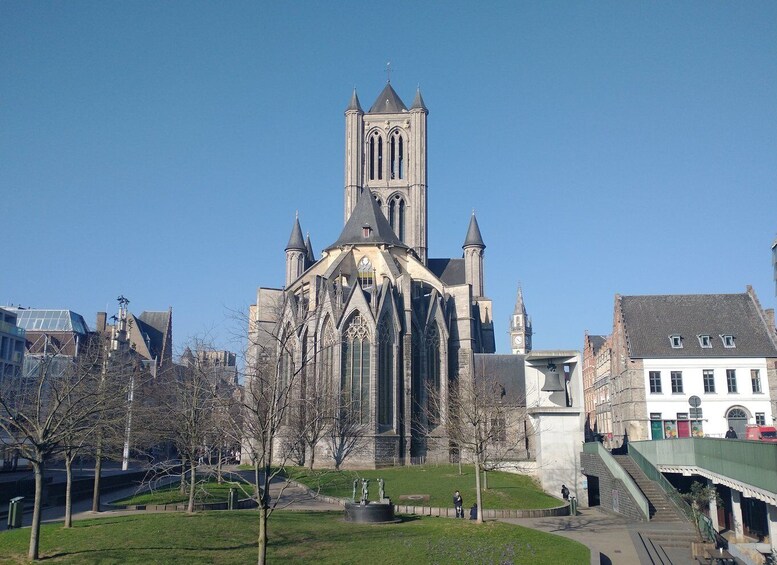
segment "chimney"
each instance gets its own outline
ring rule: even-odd
[[[107,316],[106,312],[97,312],[96,323],[96,330],[99,334],[105,332],[106,328],[106,324]]]

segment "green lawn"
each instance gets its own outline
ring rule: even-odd
[[[113,502],[114,505],[156,505],[186,503],[189,498],[188,491],[182,495],[178,485],[171,485],[149,492],[140,494]],[[244,483],[224,481],[220,484],[214,480],[197,484],[195,492],[195,501],[201,503],[226,502],[230,488],[237,488],[241,499],[249,496],[247,489],[252,487]]]
[[[310,472],[303,468],[289,468],[288,475],[314,489],[320,488],[322,494],[341,497],[351,497],[353,479],[365,477],[370,480],[369,492],[371,500],[378,500],[378,484],[376,479],[380,477],[385,480],[386,494],[396,504],[409,504],[444,507],[452,505],[453,491],[460,490],[467,509],[475,502],[475,479],[473,466],[463,466],[461,476],[456,465],[423,466],[395,467],[377,470],[343,471],[316,471]],[[493,509],[536,509],[560,506],[562,501],[546,494],[530,477],[504,472],[488,472],[489,489],[483,492],[483,507]],[[426,495],[430,497],[428,502],[400,500],[400,495]],[[361,489],[359,485],[356,498],[360,497]]]
[[[364,563],[479,563],[522,563],[563,565],[586,564],[590,562],[590,551],[579,543],[549,534],[499,522],[490,522],[480,525],[473,522],[434,518],[408,517],[403,523],[388,525],[358,525],[345,523],[340,512],[287,512],[275,512],[270,521],[268,559],[272,563],[359,564]],[[77,521],[73,530],[64,530],[59,524],[47,524],[42,527],[41,557],[52,563],[118,564],[185,563],[243,564],[256,561],[257,512],[249,511],[189,514],[179,513],[142,514]],[[29,528],[0,532],[0,563],[24,563],[29,535]]]

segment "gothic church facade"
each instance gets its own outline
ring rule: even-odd
[[[315,257],[309,237],[303,238],[299,218],[295,220],[286,250],[286,278],[284,288],[258,288],[256,303],[251,308],[251,333],[262,329],[282,336],[281,371],[300,377],[291,397],[328,395],[346,403],[358,422],[364,440],[344,464],[363,467],[418,461],[448,461],[452,449],[442,425],[449,386],[458,380],[472,378],[474,354],[495,352],[491,301],[486,297],[484,281],[484,244],[474,212],[463,235],[462,258],[428,258],[427,110],[419,89],[408,109],[389,82],[366,113],[354,91],[345,113],[344,227],[338,238]],[[323,440],[316,448],[316,463],[331,464],[331,449]],[[287,436],[295,434],[291,424]]]

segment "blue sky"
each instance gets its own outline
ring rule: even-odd
[[[230,311],[244,309],[255,297],[256,287],[283,285],[284,251],[297,209],[317,253],[336,239],[342,226],[344,110],[355,85],[364,107],[370,106],[386,81],[385,63],[392,61],[392,85],[408,105],[419,84],[429,111],[429,244],[431,257],[459,257],[471,210],[475,208],[486,245],[485,293],[494,301],[498,351],[508,352],[508,322],[519,281],[535,326],[535,349],[581,348],[584,331],[607,333],[611,330],[613,294],[728,293],[753,285],[764,307],[776,306],[769,249],[777,231],[777,3],[771,2],[155,2],[5,2],[0,3],[0,193],[3,205],[4,258],[0,281],[0,304],[74,309],[93,325],[96,310],[116,311],[116,296],[127,295],[133,311],[174,309],[174,340],[180,347],[189,336],[209,334],[219,346],[233,348]]]

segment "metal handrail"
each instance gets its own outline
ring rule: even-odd
[[[646,475],[650,479],[657,483],[677,508],[693,523],[693,511],[690,506],[680,495],[675,488],[657,468],[635,448],[632,444],[628,444],[628,454]]]

